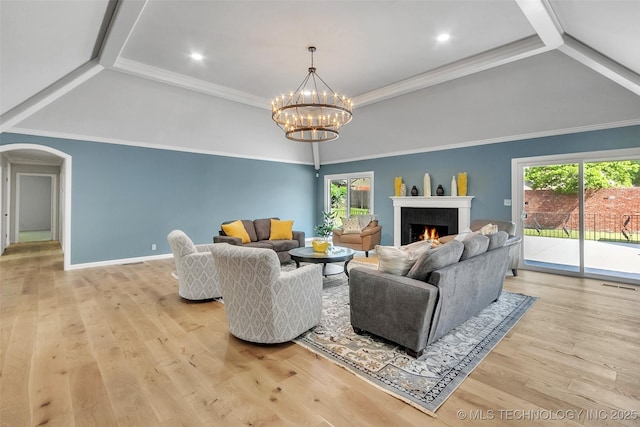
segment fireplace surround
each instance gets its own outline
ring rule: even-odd
[[[400,246],[411,242],[411,223],[415,224],[419,223],[442,228],[447,227],[446,234],[455,234],[470,227],[470,209],[473,196],[440,196],[424,197],[408,196],[406,197],[391,197],[394,209],[394,246]]]

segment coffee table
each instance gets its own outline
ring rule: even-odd
[[[350,248],[342,247],[332,247],[326,252],[318,252],[314,251],[313,247],[302,247],[289,250],[288,252],[296,264],[296,268],[300,268],[300,262],[316,263],[323,263],[323,274],[324,276],[342,273],[343,272],[349,277],[347,266],[352,259],[356,251]],[[336,265],[331,265],[331,263],[344,262],[344,269]]]

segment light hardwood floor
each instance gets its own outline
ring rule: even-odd
[[[506,277],[505,289],[539,297],[535,305],[436,413],[435,419],[388,395],[323,358],[293,343],[265,346],[244,343],[228,334],[223,304],[213,302],[194,304],[179,299],[171,259],[119,266],[63,271],[60,249],[51,243],[12,245],[0,259],[1,322],[0,421],[1,426],[180,426],[261,426],[274,425],[317,426],[382,426],[530,425],[640,426],[640,291],[603,286],[601,282],[523,271],[516,277]]]

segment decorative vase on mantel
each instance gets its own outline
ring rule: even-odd
[[[457,196],[457,184],[455,174],[452,178],[451,185],[451,196]]]
[[[439,196],[444,196],[444,189],[441,184],[437,187],[436,191],[436,195]]]
[[[414,185],[411,190],[410,192],[411,196],[417,196],[418,194],[418,190],[416,186]]]
[[[402,177],[398,177],[400,176],[394,178],[394,186],[395,196],[397,197],[401,196]]]
[[[458,178],[457,182],[458,188],[458,195],[461,196],[467,196],[467,173],[465,172],[460,172],[462,173],[458,173]]]
[[[402,183],[401,186],[401,192],[400,196],[403,197],[405,197],[407,194],[406,184],[404,183]]]
[[[423,182],[424,194],[425,197],[430,197],[431,195],[431,185],[429,173],[425,173]]]

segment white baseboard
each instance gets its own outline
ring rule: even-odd
[[[137,263],[170,258],[174,257],[172,253],[168,254],[164,254],[142,257],[131,258],[102,261],[90,263],[73,264],[68,267],[68,270],[72,270],[89,268],[100,267],[115,265],[121,265]]]

